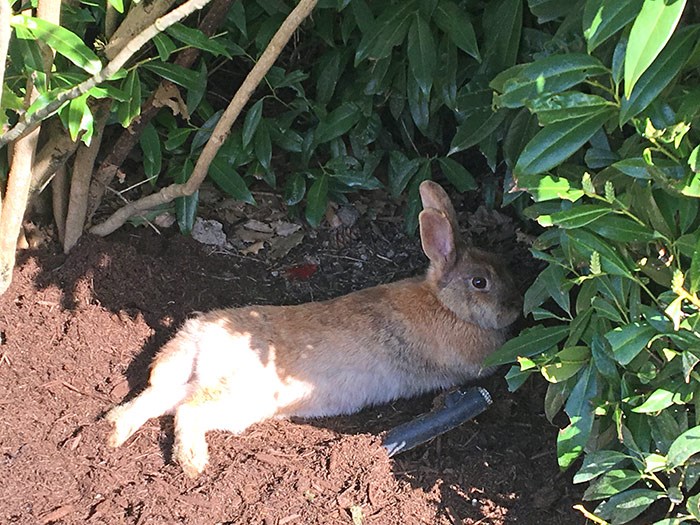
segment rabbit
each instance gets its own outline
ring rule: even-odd
[[[513,280],[497,256],[466,246],[459,237],[456,214],[446,193],[436,182],[424,181],[419,189],[424,209],[419,216],[421,244],[430,264],[423,278],[411,278],[354,292],[334,299],[291,306],[253,306],[212,311],[186,321],[176,335],[160,350],[153,362],[147,387],[140,395],[108,412],[106,418],[114,425],[108,443],[117,448],[150,418],[168,414],[175,415],[173,456],[190,478],[202,473],[209,459],[205,432],[216,429],[241,433],[254,423],[270,418],[298,417],[313,418],[354,413],[367,406],[449,388],[490,373],[481,362],[507,339],[509,326],[519,317],[522,301]]]

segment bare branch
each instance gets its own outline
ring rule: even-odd
[[[59,109],[67,102],[82,95],[95,86],[109,79],[120,70],[133,55],[144,45],[159,33],[196,11],[201,9],[212,0],[189,0],[177,8],[157,20],[141,32],[132,40],[98,73],[76,86],[57,95],[55,100],[38,110],[29,117],[24,118],[0,138],[0,147],[17,139],[37,126],[43,120]]]
[[[52,206],[53,216],[57,231],[59,242],[63,244],[65,237],[65,227],[68,203],[69,185],[69,178],[65,164],[61,164],[56,170],[51,183],[52,197]]]
[[[2,219],[0,223],[0,294],[4,293],[11,283],[16,254],[17,241],[21,228],[22,221],[26,208],[31,180],[31,171],[40,130],[36,129],[13,144],[13,152],[2,211]],[[28,81],[28,100],[33,95],[33,86]]]
[[[81,145],[76,152],[71,181],[69,202],[65,225],[64,252],[67,253],[74,246],[82,234],[85,222],[89,187],[96,159],[102,143],[103,133],[109,114],[109,107],[101,106],[95,116],[94,131],[90,146]]]
[[[317,0],[301,0],[284,21],[236,93],[219,121],[201,154],[187,183],[170,185],[159,192],[142,198],[127,205],[118,210],[103,223],[92,228],[90,232],[102,236],[110,234],[121,226],[132,216],[158,205],[170,202],[177,197],[190,195],[196,191],[207,174],[210,164],[229,133],[232,126],[252,94],[269,70],[295,31],[315,7]]]

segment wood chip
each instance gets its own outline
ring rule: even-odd
[[[46,515],[42,518],[40,524],[45,525],[58,521],[72,513],[76,510],[73,504],[69,504],[60,507],[52,511]]]

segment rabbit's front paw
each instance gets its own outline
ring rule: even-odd
[[[182,436],[177,437],[174,445],[173,454],[177,462],[188,477],[193,478],[197,477],[202,473],[208,462],[209,457],[207,444],[204,436],[196,437],[191,435],[186,437]]]

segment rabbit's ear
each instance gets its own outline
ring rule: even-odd
[[[419,217],[421,241],[423,249],[425,253],[431,261],[431,266],[440,274],[450,269],[456,261],[457,253],[453,227],[446,214],[440,210],[432,208],[427,208],[420,213]]]
[[[455,210],[445,190],[438,184],[429,180],[421,182],[419,189],[422,203],[424,209],[433,208],[438,210],[444,213],[450,222],[454,233],[458,232],[458,222]]]

